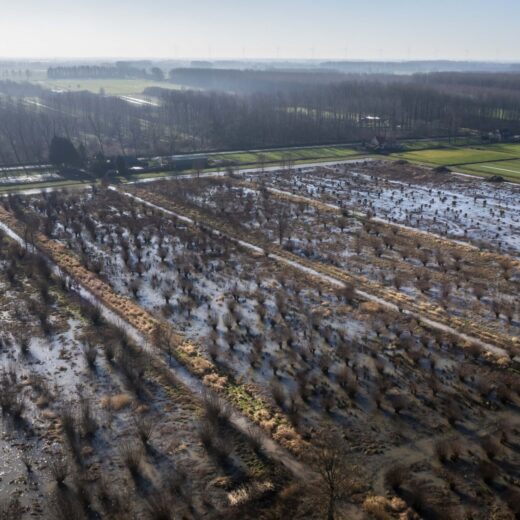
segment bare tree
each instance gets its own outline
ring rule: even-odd
[[[319,442],[315,452],[313,464],[319,475],[319,486],[326,502],[327,520],[334,520],[338,502],[345,499],[349,495],[349,491],[352,487],[352,479],[353,469],[349,463],[348,458],[348,449],[343,439],[334,434],[330,434],[323,437],[323,439]]]

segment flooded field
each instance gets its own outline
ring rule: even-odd
[[[9,197],[3,204],[4,222],[16,228],[20,244],[4,235],[0,266],[3,386],[3,432],[0,455],[9,468],[1,482],[0,498],[37,516],[44,511],[94,510],[107,519],[114,501],[138,517],[159,518],[152,504],[160,503],[182,517],[247,518],[242,506],[261,499],[264,518],[275,518],[304,487],[311,503],[320,500],[320,464],[326,439],[344,447],[342,463],[356,472],[344,504],[354,519],[381,509],[393,518],[420,510],[429,518],[488,518],[492,510],[510,519],[515,503],[514,483],[520,474],[518,354],[518,304],[519,264],[514,253],[517,211],[507,185],[494,186],[486,198],[497,219],[481,217],[481,236],[460,207],[482,190],[464,179],[440,183],[419,170],[405,183],[393,165],[383,172],[380,162],[326,168],[308,168],[291,174],[283,171],[227,177],[160,181],[125,187]],[[140,331],[133,313],[141,309],[146,323],[160,324],[161,336]],[[295,510],[295,518],[304,518],[313,507],[304,499]],[[55,272],[32,250],[33,245],[53,257]],[[392,208],[400,199],[425,211]],[[503,239],[494,249],[487,240],[493,231]],[[445,199],[432,214],[426,209],[434,198]],[[296,477],[304,471],[306,485]]]

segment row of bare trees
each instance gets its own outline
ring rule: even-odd
[[[54,134],[70,138],[78,147],[81,143],[91,157],[99,152],[108,155],[167,155],[175,152],[217,149],[237,149],[356,141],[370,138],[377,133],[390,133],[395,137],[453,135],[461,128],[469,128],[483,132],[505,127],[513,132],[519,131],[520,98],[517,91],[498,79],[496,89],[468,75],[462,92],[460,83],[435,81],[425,83],[406,79],[340,76],[319,86],[304,83],[291,89],[256,92],[240,95],[211,91],[174,90],[153,88],[146,93],[159,99],[159,107],[152,104],[134,105],[119,98],[86,92],[53,92],[10,82],[0,82],[0,110],[0,163],[17,164],[44,162],[49,143]]]

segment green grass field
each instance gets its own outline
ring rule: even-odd
[[[407,151],[395,154],[392,156],[413,162],[435,166],[447,166],[464,173],[483,176],[499,175],[511,181],[520,182],[520,144],[502,144],[496,144],[461,147],[456,147],[422,150]]]
[[[520,158],[520,143],[505,143],[503,144],[497,144],[489,145],[489,149],[498,151],[514,155],[519,158]]]
[[[457,147],[477,145],[481,144],[480,138],[472,137],[461,137],[457,138],[454,138],[450,145],[445,139],[432,139],[412,141],[401,143],[404,151],[403,153],[407,152],[445,148],[446,146]]]
[[[468,173],[489,176],[498,175],[503,177],[508,180],[519,182],[520,180],[520,159],[509,161],[503,161],[492,163],[484,163],[467,165],[462,169],[464,173]]]
[[[467,148],[452,148],[414,151],[395,154],[395,156],[411,161],[444,166],[462,165],[511,159],[520,158],[520,154],[516,154],[505,151],[496,150],[491,147],[469,147]]]
[[[36,82],[45,88],[50,89],[69,91],[77,91],[86,90],[95,93],[99,93],[102,88],[107,95],[112,95],[116,96],[141,94],[145,88],[154,86],[172,89],[177,89],[181,86],[166,82],[159,82],[143,80],[123,79],[88,79],[66,80],[51,80],[45,79]]]
[[[318,147],[316,148],[310,148],[291,150],[279,150],[256,152],[228,153],[212,156],[213,159],[228,160],[233,161],[240,165],[247,164],[255,164],[261,162],[262,158],[266,163],[281,162],[285,159],[289,159],[292,161],[302,161],[316,159],[322,159],[339,160],[355,156],[361,153],[351,148],[337,147]]]

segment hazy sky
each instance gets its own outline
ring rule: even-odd
[[[0,57],[88,57],[241,58],[246,57],[267,58],[404,59],[431,58],[503,60],[520,60],[520,0],[186,0],[0,0]]]

